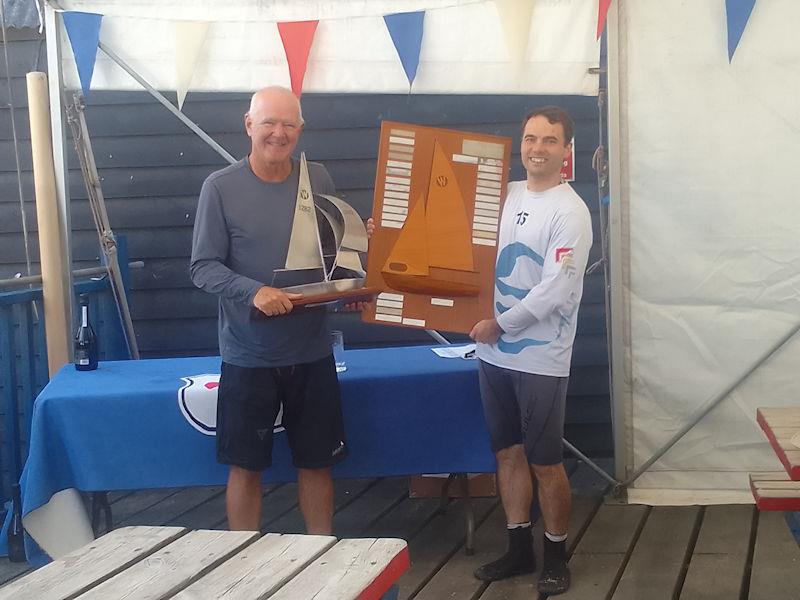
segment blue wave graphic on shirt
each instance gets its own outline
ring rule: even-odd
[[[509,354],[518,354],[528,347],[535,346],[540,346],[549,344],[552,342],[548,341],[527,338],[513,342],[507,342],[501,337],[497,343],[498,351]]]
[[[524,244],[519,242],[515,242],[503,248],[497,258],[495,286],[504,295],[509,295],[521,300],[527,295],[530,290],[513,287],[501,281],[501,278],[508,277],[513,271],[518,259],[522,257],[528,257],[542,267],[545,260],[537,253]]]
[[[497,345],[499,350],[504,353],[513,354],[517,354],[529,346],[536,346],[545,345],[552,342],[528,338],[514,342],[506,342],[501,336],[498,340]],[[499,302],[496,302],[496,309],[499,315],[510,309]]]
[[[513,287],[501,281],[501,277],[507,277],[512,273],[518,259],[524,257],[528,257],[542,267],[544,262],[544,258],[524,244],[516,242],[505,247],[498,256],[496,268],[496,288],[504,295],[508,295],[521,300],[528,294],[530,290]],[[547,345],[552,341],[527,338],[513,342],[505,341],[501,336],[497,343],[498,351],[509,354],[518,354],[527,347]],[[505,306],[499,302],[495,302],[498,314],[502,314],[511,308]]]

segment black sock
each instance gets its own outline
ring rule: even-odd
[[[535,571],[535,559],[533,550],[532,527],[528,526],[508,528],[508,548],[505,554],[497,560],[482,566],[475,571],[475,576],[479,579],[486,581],[494,581],[507,578],[516,575]]]
[[[566,560],[566,540],[555,542],[544,536],[544,547],[543,566],[538,585],[538,592],[551,595],[563,593],[569,588],[570,582],[570,575]]]

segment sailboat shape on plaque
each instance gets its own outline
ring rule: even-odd
[[[292,301],[295,306],[309,306],[333,302],[348,302],[371,298],[380,290],[364,287],[366,273],[363,268],[359,252],[366,252],[368,239],[365,227],[359,215],[350,205],[338,198],[328,195],[315,195],[311,187],[305,154],[301,153],[300,171],[293,223],[285,267],[274,271],[272,285],[287,292],[304,294],[302,298]]]
[[[427,194],[421,194],[415,203],[381,271],[385,282],[395,290],[433,295],[456,296],[477,296],[480,289],[473,258],[470,223],[467,218],[464,199],[453,169],[438,141],[434,145],[433,159]]]

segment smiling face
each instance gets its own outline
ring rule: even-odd
[[[256,93],[251,100],[250,110],[245,114],[245,128],[251,140],[250,165],[254,172],[260,176],[283,173],[288,174],[287,169],[291,171],[291,156],[298,142],[303,126],[299,101],[290,91],[282,88],[267,88]]]
[[[523,165],[527,172],[528,188],[532,191],[543,191],[559,184],[561,180],[560,174],[564,161],[571,153],[571,142],[565,139],[564,127],[560,122],[552,123],[543,115],[537,115],[528,120],[524,128],[521,143],[521,157]]]

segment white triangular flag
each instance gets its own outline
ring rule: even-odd
[[[178,108],[181,109],[192,79],[197,61],[205,39],[209,25],[209,22],[185,21],[175,21],[174,25],[175,41],[175,61],[176,87]]]
[[[524,60],[527,47],[534,4],[534,0],[494,0],[505,36],[509,62],[517,64],[521,64]]]

